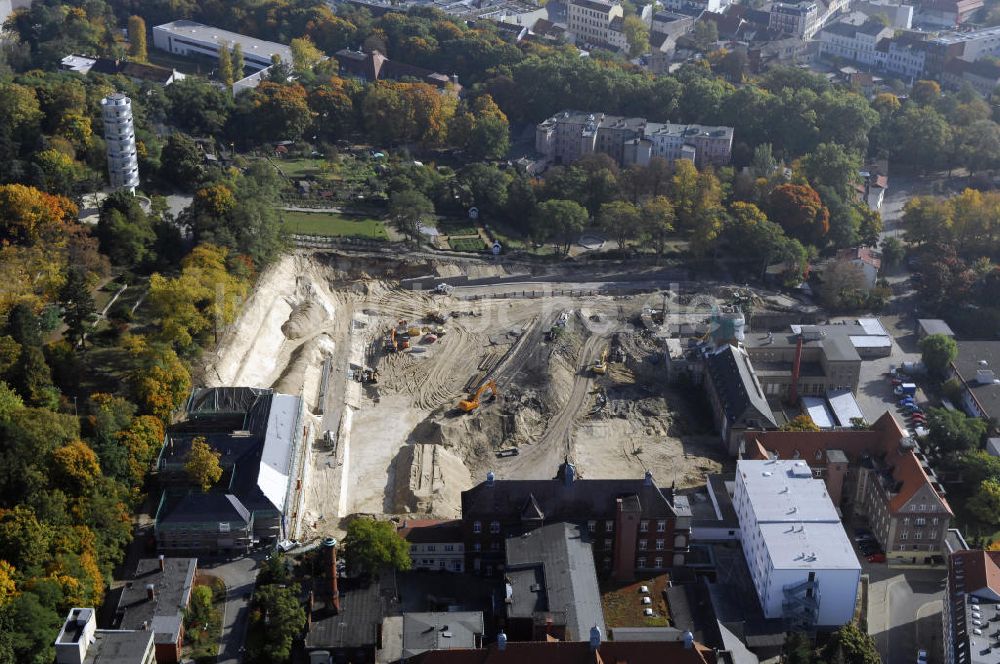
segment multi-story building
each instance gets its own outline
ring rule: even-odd
[[[805,0],[798,2],[774,2],[770,8],[769,29],[777,33],[790,35],[805,40],[812,39],[821,26],[819,5],[815,2]]]
[[[873,21],[860,26],[851,25],[846,23],[836,23],[826,26],[819,32],[820,52],[821,56],[841,58],[872,67],[876,64],[876,47],[880,40],[891,37],[893,33],[892,29]]]
[[[730,162],[734,128],[649,122],[643,118],[632,118],[574,111],[563,111],[536,126],[536,150],[555,162],[568,164],[588,155],[598,153],[610,155],[619,165],[647,165],[652,157],[661,157],[671,163],[680,158],[691,159],[699,168],[708,165],[721,166]]]
[[[921,25],[941,27],[953,27],[961,25],[971,19],[975,13],[984,6],[984,0],[925,0],[917,4],[916,21]]]
[[[613,46],[612,24],[617,18],[620,23],[623,18],[623,8],[619,3],[606,0],[572,0],[568,3],[567,16],[567,28],[575,37],[578,43]]]
[[[245,553],[255,542],[268,543],[295,538],[303,510],[302,473],[311,435],[311,426],[305,422],[302,397],[275,393],[269,389],[225,387],[195,389],[185,406],[182,420],[169,427],[158,461],[158,478],[164,490],[156,517],[155,533],[160,551],[175,553]],[[200,438],[219,454],[224,475],[210,491],[204,492],[193,486],[185,468],[194,439]]]
[[[283,63],[292,65],[292,49],[286,45],[258,39],[219,28],[187,20],[178,20],[156,26],[152,28],[153,44],[156,48],[181,56],[202,56],[217,60],[221,48],[230,48],[239,43],[241,47],[246,68],[252,73],[272,66],[275,56]]]
[[[101,103],[110,182],[112,187],[118,189],[128,189],[132,194],[139,185],[139,176],[135,137],[130,98],[121,93],[114,93],[102,99]]]
[[[958,354],[951,366],[953,377],[959,380],[963,389],[959,406],[970,416],[983,418],[995,428],[994,424],[1000,417],[1000,378],[997,374],[997,369],[1000,365],[1000,341],[958,341]]]
[[[810,466],[813,476],[824,480],[830,497],[845,515],[853,514],[867,518],[872,531],[892,562],[930,564],[947,552],[946,538],[953,513],[944,495],[944,490],[923,454],[889,413],[885,413],[867,430],[850,430],[807,432],[786,432],[780,431],[750,432],[745,435],[742,453],[743,458],[760,460],[767,459],[801,460]]]
[[[946,63],[941,80],[942,86],[951,89],[959,89],[967,83],[973,87],[979,94],[989,99],[1000,84],[1000,68],[993,59],[988,58],[974,62],[969,62],[963,59],[956,58]]]
[[[743,551],[765,618],[783,618],[791,629],[836,628],[852,620],[856,603],[861,567],[823,482],[816,479],[805,461],[741,461],[737,465],[733,504],[739,520]]]
[[[713,12],[722,12],[727,7],[732,4],[731,0],[666,0],[663,4],[665,9],[675,11],[682,11],[690,13],[706,11]]]
[[[674,495],[673,489],[658,487],[649,472],[642,480],[578,479],[574,466],[567,461],[559,467],[556,477],[550,480],[496,480],[490,472],[486,481],[462,493],[462,517],[467,571],[490,575],[500,572],[505,560],[504,544],[508,536],[528,532],[546,524],[564,522],[585,525],[591,540],[597,573],[624,580],[633,578],[637,569],[646,572],[684,565],[690,534],[690,508],[685,497]]]
[[[108,603],[115,607],[113,627],[120,630],[151,631],[154,637],[157,664],[176,664],[180,662],[184,635],[184,615],[189,605],[197,567],[197,558],[167,558],[161,555],[158,559],[140,559],[131,580],[119,589],[110,592]]]
[[[911,83],[924,76],[927,60],[926,36],[919,33],[909,32],[904,32],[899,37],[882,39],[876,46],[875,61],[876,68],[880,71],[895,75]]]
[[[713,413],[716,427],[720,434],[723,445],[729,454],[735,455],[745,432],[777,428],[777,423],[746,351],[742,346],[726,343],[706,353],[704,357],[705,387]]]
[[[461,520],[416,520],[406,519],[398,526],[398,534],[408,542],[411,561],[413,569],[436,570],[463,573],[465,557],[462,524]]]
[[[95,610],[91,608],[72,608],[67,617],[55,640],[56,664],[97,664],[110,661],[116,664],[157,664],[154,646],[154,635],[152,631],[144,630],[106,630],[97,628]]]
[[[949,558],[942,613],[944,664],[996,664],[1000,659],[1000,636],[993,627],[1000,618],[1000,551],[966,550],[952,553]]]

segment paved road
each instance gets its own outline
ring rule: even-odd
[[[199,565],[204,572],[222,578],[227,587],[227,598],[224,610],[220,652],[218,658],[219,664],[240,664],[243,660],[240,650],[244,644],[249,617],[249,608],[255,582],[264,553],[256,552],[250,556],[220,563],[207,563]]]

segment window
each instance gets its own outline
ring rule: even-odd
[[[495,520],[490,522],[490,532],[495,534],[500,532],[500,522]]]
[[[926,523],[926,519],[924,518],[917,518],[913,521],[915,521],[915,526],[919,527],[923,527]]]
[[[427,545],[426,550],[428,552],[436,552],[436,545]]]
[[[448,544],[444,545],[444,551],[449,552],[454,551],[454,545],[453,545]]]
[[[473,526],[473,533],[477,534],[481,533],[482,525],[480,521],[474,521]]]
[[[637,559],[637,568],[642,569],[646,568],[646,560],[648,560],[644,557],[641,557]]]
[[[608,521],[605,521],[605,531],[610,532],[614,531],[614,521],[610,520],[606,520]]]
[[[411,544],[410,547],[410,551],[412,552],[416,552],[418,549],[417,545],[413,544]]]
[[[644,539],[640,539],[639,542],[639,550],[647,550],[648,540]]]
[[[596,522],[597,521],[591,520],[589,521],[588,522],[588,530],[591,534],[592,533],[596,532]]]
[[[455,571],[461,571],[461,562],[459,561],[453,561],[452,564],[452,569]]]
[[[915,539],[919,540],[923,538],[923,531],[919,530],[918,530],[916,531],[915,532]]]
[[[477,542],[473,544],[473,549],[476,553],[477,552],[481,551],[481,544]]]
[[[442,560],[440,560],[439,563],[439,567],[440,569],[444,569],[446,566],[446,561]]]
[[[663,566],[663,558],[661,557],[656,557],[654,560],[654,567],[658,569],[662,568]]]
[[[662,539],[657,539],[655,544],[656,550],[663,550],[664,546],[664,540]]]
[[[604,539],[603,542],[603,547],[605,551],[607,551],[611,550],[612,546],[612,541],[609,539]]]
[[[934,517],[933,519],[932,517],[932,524],[933,526],[937,526],[939,522],[939,518],[938,517]]]
[[[658,521],[657,522],[657,532],[665,532],[666,526],[666,521],[664,520],[660,520]]]
[[[640,532],[648,532],[649,523],[647,520],[644,520],[640,521]]]
[[[908,532],[906,531],[902,531],[900,535],[900,539],[903,540],[907,540],[908,538]]]
[[[903,520],[902,524],[904,527],[909,525],[909,517],[904,517]]]

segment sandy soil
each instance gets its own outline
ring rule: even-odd
[[[641,299],[623,300],[607,296],[469,300],[401,290],[375,274],[405,274],[405,261],[382,266],[371,260],[296,255],[284,258],[263,275],[239,319],[205,369],[210,385],[256,385],[304,395],[320,429],[306,485],[305,536],[337,533],[344,518],[355,513],[388,514],[426,513],[444,517],[459,516],[460,492],[482,479],[490,468],[501,478],[551,478],[565,456],[575,461],[584,477],[638,477],[649,468],[661,482],[676,481],[679,486],[693,485],[718,466],[707,443],[669,436],[674,415],[661,394],[664,382],[659,369],[645,359],[659,353],[655,342],[621,322],[638,316]],[[486,397],[475,413],[457,413],[456,403],[491,378],[499,385],[499,398]],[[384,340],[392,327],[401,330],[420,327],[407,350],[387,353]],[[435,266],[439,274],[500,275],[503,269],[495,265],[451,265]],[[606,375],[597,376],[592,369],[604,352],[620,349],[626,353],[625,363],[615,354]],[[378,369],[378,385],[362,384],[351,378],[366,368]],[[322,368],[327,359],[332,368],[324,403],[318,403]],[[435,310],[449,318],[442,326],[432,322],[428,314]],[[497,458],[497,450],[518,447],[519,456]],[[322,445],[322,430],[330,430],[336,446]],[[441,328],[445,333],[432,343],[426,335]]]

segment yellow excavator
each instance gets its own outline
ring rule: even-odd
[[[498,388],[495,380],[489,380],[478,388],[469,400],[461,400],[458,404],[458,409],[464,412],[471,412],[477,409],[480,405],[481,398],[487,389],[492,390],[492,395],[495,399],[499,394]]]
[[[606,374],[608,369],[608,351],[609,350],[605,349],[602,354],[600,360],[596,361],[592,366],[592,369],[595,374],[602,375]]]

